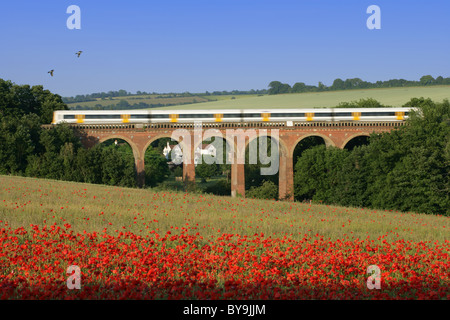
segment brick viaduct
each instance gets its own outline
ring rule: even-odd
[[[286,126],[286,122],[256,122],[252,123],[203,123],[203,140],[215,136],[223,137],[231,147],[234,161],[231,167],[231,196],[245,196],[245,173],[242,159],[245,155],[245,150],[252,138],[244,135],[245,133],[254,130],[258,133],[265,132],[267,136],[272,136],[271,133],[277,130],[279,147],[279,199],[293,200],[294,175],[294,167],[293,156],[296,145],[303,139],[310,136],[317,136],[323,138],[327,147],[332,146],[340,148],[344,148],[349,141],[359,136],[368,136],[372,133],[388,132],[403,124],[399,122],[294,122],[292,126]],[[195,181],[194,151],[201,142],[186,144],[186,135],[190,135],[187,139],[193,141],[192,137],[197,132],[194,124],[176,123],[162,123],[158,124],[77,124],[70,125],[80,137],[83,145],[88,148],[111,139],[121,139],[126,141],[132,148],[135,160],[138,183],[141,187],[145,185],[145,169],[144,158],[145,152],[152,142],[165,137],[171,138],[174,131],[180,130],[174,133],[184,132],[185,137],[174,137],[182,146],[184,159],[183,164],[183,181]],[[236,132],[236,139],[227,139],[227,130]],[[245,142],[245,147],[237,143],[241,133]],[[190,152],[183,151],[190,147]],[[51,129],[51,125],[45,127]],[[189,161],[186,157],[191,157]]]

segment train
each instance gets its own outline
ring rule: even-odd
[[[160,123],[193,123],[201,121],[206,123],[215,122],[286,122],[286,126],[292,126],[294,122],[323,122],[356,121],[376,122],[391,121],[406,121],[411,110],[407,108],[323,108],[316,109],[253,109],[207,110],[117,110],[111,111],[103,110],[99,111],[89,110],[90,111],[73,110],[55,111],[52,123],[54,125],[65,122],[71,124],[109,124]]]

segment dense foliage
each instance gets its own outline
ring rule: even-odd
[[[450,160],[450,105],[448,99],[442,103],[435,103],[428,99],[412,99],[407,105],[418,109],[410,115],[407,125],[391,132],[372,136],[368,145],[356,147],[351,151],[317,146],[303,152],[295,166],[295,196],[297,200],[309,199],[348,206],[359,206],[450,215],[449,182]]]
[[[251,186],[249,190],[246,191],[246,197],[260,199],[273,199],[277,200],[279,195],[278,187],[275,183],[270,180],[264,180],[261,186],[257,187],[258,186]]]
[[[29,85],[17,85],[11,82],[0,79],[0,115],[1,119],[9,118],[10,119],[15,119],[20,118],[26,115],[34,114],[38,115],[41,123],[46,124],[51,123],[54,110],[66,110],[68,109],[59,95],[53,94],[48,90],[44,90],[42,86],[39,85],[30,87]]]
[[[339,78],[334,80],[332,85],[328,87],[321,82],[319,82],[317,86],[311,85],[307,85],[302,82],[295,83],[292,87],[288,84],[277,81],[273,81],[269,83],[269,87],[268,94],[275,94],[292,93],[313,92],[330,91],[343,90],[360,89],[381,88],[404,87],[440,85],[450,85],[450,77],[444,78],[440,76],[435,79],[430,75],[426,75],[421,77],[419,81],[413,81],[402,79],[393,79],[386,81],[377,81],[374,83],[364,81],[359,78],[354,78],[343,80]]]
[[[11,82],[0,79],[0,174],[11,174],[24,175],[33,177],[59,179],[73,181],[126,186],[132,187],[136,185],[134,160],[132,155],[118,147],[101,145],[87,150],[82,147],[79,139],[71,128],[63,124],[55,126],[53,130],[45,130],[40,126],[51,123],[54,110],[68,110],[59,95],[53,94],[39,86],[17,85]]]

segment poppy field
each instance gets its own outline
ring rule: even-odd
[[[449,299],[450,262],[449,217],[445,216],[286,202],[224,197],[176,192],[155,192],[150,189],[133,189],[0,175],[0,299],[7,299],[217,299],[294,299]],[[368,266],[378,266],[380,288],[368,288]],[[69,288],[68,284],[73,275],[67,271],[71,265],[80,269],[79,288]]]

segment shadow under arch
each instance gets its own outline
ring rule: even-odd
[[[294,163],[296,159],[294,159],[295,153],[295,150],[299,143],[305,139],[311,137],[317,137],[322,138],[326,147],[336,147],[336,146],[332,139],[329,137],[323,134],[317,133],[309,133],[311,134],[306,134],[302,136],[295,140],[292,146],[292,150],[290,150],[290,155],[294,160]]]
[[[141,151],[144,157],[146,151],[151,144],[156,141],[165,138],[169,138],[173,141],[176,141],[180,146],[183,158],[183,163],[182,168],[183,171],[182,178],[185,184],[195,183],[194,155],[193,150],[192,134],[189,130],[185,129],[178,129],[170,133],[164,133],[156,135],[148,139]],[[143,165],[143,170],[145,171],[145,165]]]
[[[166,133],[162,134],[160,134],[153,137],[148,140],[144,146],[142,152],[145,154],[146,151],[150,145],[156,141],[161,139],[168,138],[179,143],[182,148],[183,146],[182,142],[180,143],[179,139],[173,139],[171,135]]]
[[[245,184],[245,189],[250,191],[252,187],[258,188],[262,186],[265,181],[270,181],[274,183],[278,189],[277,196],[274,198],[283,199],[289,198],[288,184],[287,183],[289,177],[287,177],[288,155],[289,155],[287,146],[278,133],[274,134],[270,131],[260,130],[257,135],[249,136],[245,144]],[[259,163],[260,157],[260,138],[267,139],[266,142],[270,143],[270,157],[268,150],[269,144],[267,144],[267,150],[263,151],[263,154],[269,158],[268,164],[263,165]],[[254,163],[255,158],[258,160],[256,164],[252,163],[252,155]],[[276,149],[272,148],[274,146],[273,142],[275,142]],[[255,147],[249,148],[256,143]],[[277,154],[273,154],[274,150]],[[270,195],[271,199],[274,195]]]
[[[292,181],[293,185],[293,200],[306,200],[304,199],[298,199],[297,193],[298,191],[297,187],[303,183],[303,181],[299,181],[298,173],[298,169],[297,165],[301,158],[304,152],[313,148],[321,146],[325,146],[326,148],[335,146],[334,142],[328,137],[322,134],[311,133],[306,135],[299,137],[292,146],[291,155],[292,153],[292,171],[293,177]]]
[[[177,182],[180,176],[180,180],[182,175],[178,176],[175,169],[182,166],[182,163],[177,164],[177,161],[174,161],[173,157],[172,148],[168,154],[163,153],[161,140],[165,143],[174,144],[168,143],[174,141],[176,145],[180,145],[182,152],[183,145],[180,141],[180,139],[174,139],[171,134],[164,133],[155,136],[149,139],[142,148],[142,152],[144,159],[145,183],[146,187],[155,187],[159,184],[165,182],[169,183],[171,186],[178,190],[178,186],[172,184]],[[159,141],[158,145],[155,144]]]
[[[114,169],[106,170],[106,177],[122,184],[134,187],[139,184],[139,173],[138,166],[140,154],[137,145],[130,139],[119,134],[113,134],[97,140],[95,145],[90,147],[99,147],[105,150],[109,150],[108,148],[114,147],[110,151],[114,157],[114,163],[108,163],[107,169],[113,167],[115,163],[124,163],[120,161],[125,161],[126,166],[132,170],[128,171],[121,171],[120,166]],[[134,181],[133,185],[131,185],[130,180]],[[105,172],[103,172],[104,178],[105,176]],[[134,171],[134,175],[130,174]],[[114,182],[113,185],[117,185]],[[107,142],[111,141],[111,143]]]
[[[119,134],[112,134],[112,135],[104,137],[98,140],[97,144],[101,144],[109,140],[114,139],[118,139],[126,141],[130,146],[132,148],[133,154],[135,161],[136,161],[141,158],[140,150],[139,149],[135,143],[132,140],[125,136],[123,136]]]
[[[248,147],[255,139],[263,137],[269,138],[274,140],[277,141],[278,149],[280,153],[281,156],[287,156],[289,155],[288,150],[288,148],[285,142],[277,135],[275,137],[270,134],[267,134],[263,133],[265,134],[260,134],[255,137],[249,137],[245,144],[245,149],[247,150]]]
[[[369,143],[370,139],[370,134],[368,133],[358,133],[351,136],[344,141],[343,145],[343,149],[352,150],[357,146],[366,145]]]

